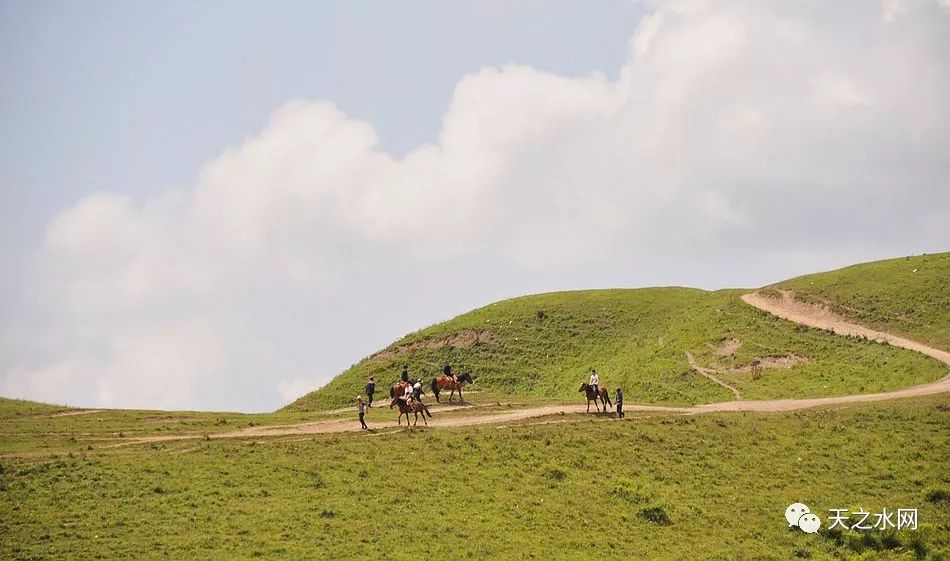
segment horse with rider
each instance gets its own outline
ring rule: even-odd
[[[441,403],[440,396],[441,392],[445,390],[450,390],[449,402],[451,402],[456,391],[458,392],[460,401],[465,402],[461,391],[465,383],[474,383],[474,378],[470,371],[457,376],[453,371],[452,367],[449,363],[445,363],[443,367],[443,371],[442,375],[435,378],[430,382],[430,388],[435,396],[438,403]]]
[[[592,401],[595,405],[596,412],[601,412],[600,405],[603,405],[603,412],[607,413],[607,406],[612,404],[607,388],[601,385],[599,376],[595,370],[591,367],[590,374],[590,381],[582,383],[578,391],[580,393],[585,393],[587,400],[587,412],[589,412],[589,407]]]

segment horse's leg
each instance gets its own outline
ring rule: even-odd
[[[462,388],[460,385],[458,391],[459,392],[460,402],[464,402],[465,401],[463,396],[462,395]]]
[[[454,388],[453,388],[450,393],[450,395],[449,402],[451,403],[454,396],[455,390]]]
[[[587,403],[587,413],[589,413],[589,409],[590,401],[588,398]]]

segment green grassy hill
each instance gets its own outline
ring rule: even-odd
[[[664,404],[692,404],[735,399],[732,393],[692,368],[685,353],[691,353],[699,366],[717,369],[719,378],[740,390],[742,398],[755,399],[822,396],[881,391],[937,379],[946,371],[936,360],[880,344],[842,338],[823,331],[799,327],[752,308],[740,300],[741,290],[706,291],[687,288],[653,288],[565,292],[529,296],[498,302],[409,335],[349,368],[326,386],[295,401],[285,409],[296,411],[318,410],[348,404],[363,387],[368,376],[374,374],[383,390],[397,378],[402,365],[409,364],[412,375],[430,379],[447,360],[460,372],[470,370],[479,375],[473,387],[493,398],[510,394],[522,398],[577,399],[576,391],[591,367],[596,368],[607,388],[623,387],[628,400]],[[937,301],[947,295],[928,294],[947,283],[946,255],[927,260],[927,284],[921,288],[912,282],[888,284],[885,279],[897,271],[885,267],[872,283],[882,295],[891,287],[902,294],[892,301]],[[934,317],[950,317],[936,302],[933,306],[907,312],[938,337],[932,326],[941,325]],[[837,284],[843,294],[862,290],[855,279],[851,285]]]
[[[841,315],[852,318],[865,325],[911,338],[945,350],[950,350],[950,252],[931,255],[907,257],[860,264],[829,272],[807,275],[778,283],[772,287],[793,290],[797,298],[810,302],[826,304]]]
[[[19,399],[13,399],[0,397],[0,419],[4,420],[19,417],[35,415],[47,415],[69,410],[67,407]]]

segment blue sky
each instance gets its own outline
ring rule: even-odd
[[[498,299],[550,290],[649,285],[758,286],[790,276],[876,258],[944,250],[950,245],[948,176],[950,9],[941,1],[779,3],[682,0],[675,2],[275,2],[6,2],[0,5],[0,268],[0,394],[90,406],[268,410],[318,386],[351,364],[407,332]]]

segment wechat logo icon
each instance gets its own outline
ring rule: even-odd
[[[786,508],[785,513],[785,517],[790,527],[799,527],[803,532],[812,534],[817,532],[821,525],[821,521],[817,515],[810,512],[809,507],[802,503],[793,503]]]

